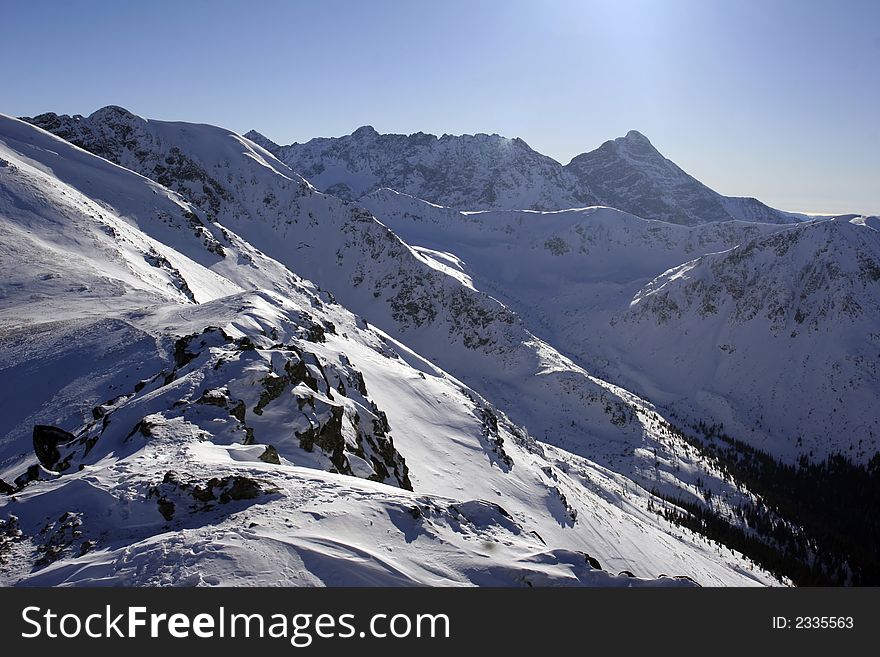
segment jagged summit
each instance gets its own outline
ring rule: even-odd
[[[267,150],[273,153],[279,148],[279,145],[265,136],[255,130],[251,130],[244,134],[243,136],[253,142]]]
[[[144,119],[125,108],[117,105],[107,105],[107,106],[100,108],[89,115],[88,119],[99,120],[104,118],[113,116],[118,117],[123,117],[129,119],[137,119],[144,120]]]
[[[438,136],[422,132],[410,134],[380,134],[370,126],[363,126],[350,135],[336,138],[315,138],[305,143],[279,147],[272,152],[321,190],[348,200],[354,200],[382,187],[388,187],[436,203],[453,207],[479,210],[506,207],[545,209],[588,205],[591,196],[574,193],[558,162],[531,149],[525,141],[486,133]]]
[[[629,130],[626,135],[611,141],[616,147],[621,148],[628,152],[636,154],[642,157],[650,157],[665,160],[664,156],[660,153],[648,138],[641,132],[634,130]]]
[[[645,142],[650,144],[650,140],[642,133],[636,130],[629,130],[626,134],[622,139],[627,141],[634,142]]]
[[[531,148],[523,139],[484,133],[437,136],[429,133],[383,134],[366,124],[347,136],[336,138],[315,138],[305,143],[280,146],[254,129],[243,135],[283,161],[319,189],[346,200],[355,200],[384,186],[430,202],[462,210],[519,209],[556,210],[604,204],[644,218],[689,225],[721,221],[740,220],[773,223],[793,223],[799,220],[791,214],[772,209],[754,198],[725,197],[707,187],[664,157],[640,131],[632,130],[590,152],[578,155],[565,166]],[[84,141],[106,141],[106,125],[122,124],[128,132],[145,131],[148,121],[122,107],[111,105],[95,111],[88,118],[48,113],[25,119],[84,147]],[[96,133],[89,125],[105,126]]]
[[[623,158],[635,164],[641,161],[637,166],[638,171],[634,170],[627,173],[631,175],[639,175],[647,172],[646,167],[666,167],[666,163],[675,165],[661,154],[644,134],[636,130],[630,130],[625,135],[604,141],[596,150],[575,156],[566,167],[579,178],[584,178],[580,173],[580,168],[586,163],[599,160],[605,163],[610,163],[619,158]],[[597,176],[597,186],[601,187],[606,182],[601,176]],[[617,199],[618,204],[622,201]]]
[[[353,137],[362,139],[365,138],[378,136],[379,133],[370,125],[365,125],[356,129],[352,134]]]
[[[566,166],[532,149],[523,139],[485,133],[437,136],[421,132],[408,135],[378,133],[370,126],[363,126],[347,137],[316,138],[304,143],[274,148],[271,152],[322,190],[352,201],[384,186],[433,203],[463,210],[527,209],[538,210],[558,210],[604,204],[645,218],[690,225],[718,221],[741,220],[791,224],[795,218],[754,200],[724,197],[693,178],[663,156],[643,133],[634,129],[592,151],[577,156]]]
[[[797,220],[786,213],[771,208],[752,198],[725,197],[702,183],[661,154],[642,133],[631,129],[625,136],[607,141],[595,150],[577,156],[564,168],[581,186],[588,187],[601,203],[646,218],[687,225],[735,220],[756,221],[766,223],[793,223]]]
[[[103,122],[112,121],[146,122],[146,120],[123,107],[116,105],[108,105],[96,110],[86,117],[80,114],[68,115],[60,115],[54,112],[48,112],[32,117],[19,117],[23,120],[36,124],[55,125],[62,121],[68,123],[72,122],[77,123],[85,121]]]
[[[660,158],[664,158],[644,134],[636,130],[629,130],[625,135],[606,140],[598,148],[593,151],[582,153],[573,157],[568,166],[586,160],[598,153],[607,155],[628,152],[639,153],[643,155],[653,155]]]

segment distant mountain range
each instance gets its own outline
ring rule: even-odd
[[[317,139],[281,147],[254,130],[244,135],[264,147],[324,191],[352,201],[385,187],[434,203],[462,210],[524,209],[555,210],[605,204],[645,218],[687,225],[730,220],[793,224],[799,216],[776,210],[752,198],[725,197],[710,189],[661,155],[644,135],[634,130],[595,149],[577,156],[566,166],[531,149],[525,141],[487,134],[437,137],[423,132],[410,135],[380,134],[367,125],[344,137]]]

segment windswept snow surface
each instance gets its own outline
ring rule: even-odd
[[[647,403],[590,375],[529,333],[511,310],[469,286],[454,255],[412,249],[368,213],[317,192],[261,147],[215,127],[147,121],[110,107],[96,118],[90,144],[120,167],[15,119],[0,117],[0,229],[4,233],[0,306],[0,480],[0,582],[23,585],[418,585],[689,585],[684,575],[703,585],[774,584],[774,579],[737,554],[668,523],[649,508],[652,487],[698,498],[698,477],[731,505],[750,496],[660,427],[661,419]],[[511,410],[551,426],[568,427],[550,446],[507,418]],[[447,363],[484,382],[477,390],[449,372]],[[348,311],[348,306],[371,312],[369,321]],[[446,346],[419,355],[433,341]]]

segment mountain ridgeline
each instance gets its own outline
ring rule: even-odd
[[[876,584],[876,526],[857,522],[878,497],[877,325],[880,321],[880,247],[877,218],[854,216],[808,221],[749,199],[722,197],[678,168],[635,131],[561,165],[517,140],[493,135],[381,135],[367,126],[346,137],[279,146],[254,131],[243,136],[215,126],[149,120],[112,105],[86,117],[51,114],[0,121],[0,330],[6,338],[0,352],[0,582],[35,584],[330,584],[622,585]]]
[[[577,156],[566,166],[531,149],[523,139],[482,134],[456,136],[419,133],[410,135],[380,134],[368,125],[340,138],[315,138],[303,144],[280,146],[253,130],[246,134],[323,190],[351,201],[384,187],[441,205],[461,210],[558,210],[604,204],[644,218],[688,225],[733,220],[784,223],[797,221],[791,214],[772,209],[754,198],[725,197],[710,189],[661,155],[644,135],[634,130],[595,149]]]

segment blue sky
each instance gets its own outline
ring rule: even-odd
[[[387,0],[255,1],[194,0],[25,2],[0,0],[0,42],[6,55],[0,95],[0,112],[23,116],[47,111],[87,114],[106,104],[118,104],[147,117],[215,123],[243,133],[252,127],[281,143],[345,134],[367,123],[381,132],[496,133],[524,138],[532,147],[563,162],[633,128],[645,133],[664,154],[709,185],[726,194],[752,195],[783,209],[824,212],[855,211],[880,213],[880,3],[876,0],[689,0],[423,1]]]

